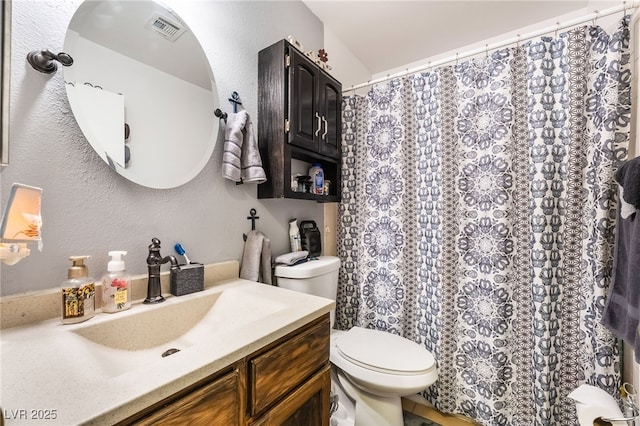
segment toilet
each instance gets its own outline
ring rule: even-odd
[[[332,425],[348,425],[363,426],[374,425],[403,426],[401,398],[420,392],[435,382],[437,378],[435,359],[431,353],[411,340],[387,332],[359,327],[354,327],[347,331],[331,330],[330,360],[332,365],[332,391],[338,395],[339,405],[338,411],[332,415]],[[294,266],[279,265],[275,269],[274,274],[279,287],[335,300],[337,295],[338,273],[340,262],[339,258],[331,256],[323,256]],[[330,313],[332,328],[334,323],[334,311]]]

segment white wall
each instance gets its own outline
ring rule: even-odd
[[[388,75],[401,72],[428,65],[429,61],[434,62],[451,58],[455,58],[456,53],[463,55],[467,52],[478,49],[482,50],[487,45],[499,44],[505,40],[515,38],[519,35],[523,36],[547,27],[557,27],[557,23],[562,24],[581,17],[592,14],[595,10],[604,11],[609,8],[620,6],[621,2],[613,1],[591,0],[583,9],[579,9],[573,12],[562,15],[494,37],[476,42],[438,55],[395,67],[373,75],[373,79],[383,78]],[[622,18],[623,12],[621,12],[610,16],[597,19],[598,24],[606,28],[611,28],[610,25],[617,25],[617,21]],[[553,36],[553,30],[548,34]],[[483,53],[476,56],[485,55]],[[541,2],[541,6],[545,3]]]
[[[178,188],[167,190],[148,189],[132,183],[117,175],[95,154],[77,126],[66,97],[62,71],[52,75],[42,74],[32,69],[25,59],[28,52],[35,49],[62,50],[66,28],[81,0],[14,0],[12,24],[10,163],[0,174],[1,201],[4,208],[12,182],[19,182],[43,188],[43,253],[32,247],[32,255],[14,266],[1,265],[0,290],[2,296],[56,287],[65,278],[69,255],[87,254],[93,257],[88,263],[92,276],[98,277],[105,272],[108,250],[127,250],[126,267],[133,274],[146,273],[147,247],[154,236],[162,240],[162,255],[175,254],[173,247],[178,240],[185,246],[191,260],[207,263],[241,258],[243,247],[242,233],[250,230],[250,222],[246,218],[251,208],[256,208],[259,218],[256,226],[271,239],[274,255],[288,251],[288,218],[313,219],[322,227],[323,205],[309,201],[287,200],[257,200],[255,185],[237,185],[222,178],[220,168],[223,142],[219,139],[211,159],[201,173],[192,181]],[[301,2],[206,2],[191,0],[173,0],[171,5],[197,35],[212,66],[222,109],[229,111],[231,106],[227,99],[233,91],[239,92],[244,108],[257,120],[257,55],[259,50],[292,34],[310,49],[318,50],[323,44],[323,25]]]
[[[330,73],[342,83],[343,90],[355,85],[371,79],[371,72],[366,68],[340,39],[329,29],[325,25],[324,30],[324,46],[328,53],[328,62],[332,67]]]

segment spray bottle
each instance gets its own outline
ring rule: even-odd
[[[295,218],[290,220],[289,225],[289,232],[290,244],[291,252],[301,251],[301,244],[300,237],[299,228],[297,224],[297,218]]]

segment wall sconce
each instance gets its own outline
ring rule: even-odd
[[[41,229],[42,222],[41,215],[41,197],[42,189],[21,184],[14,183],[4,212],[0,229],[0,258],[6,265],[13,265],[31,253],[26,244],[32,242],[38,242],[38,249],[42,250]]]

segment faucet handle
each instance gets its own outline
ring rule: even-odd
[[[152,237],[152,244],[148,245],[149,251],[157,251],[159,252],[161,247],[161,243],[159,239],[154,237],[153,239]]]

